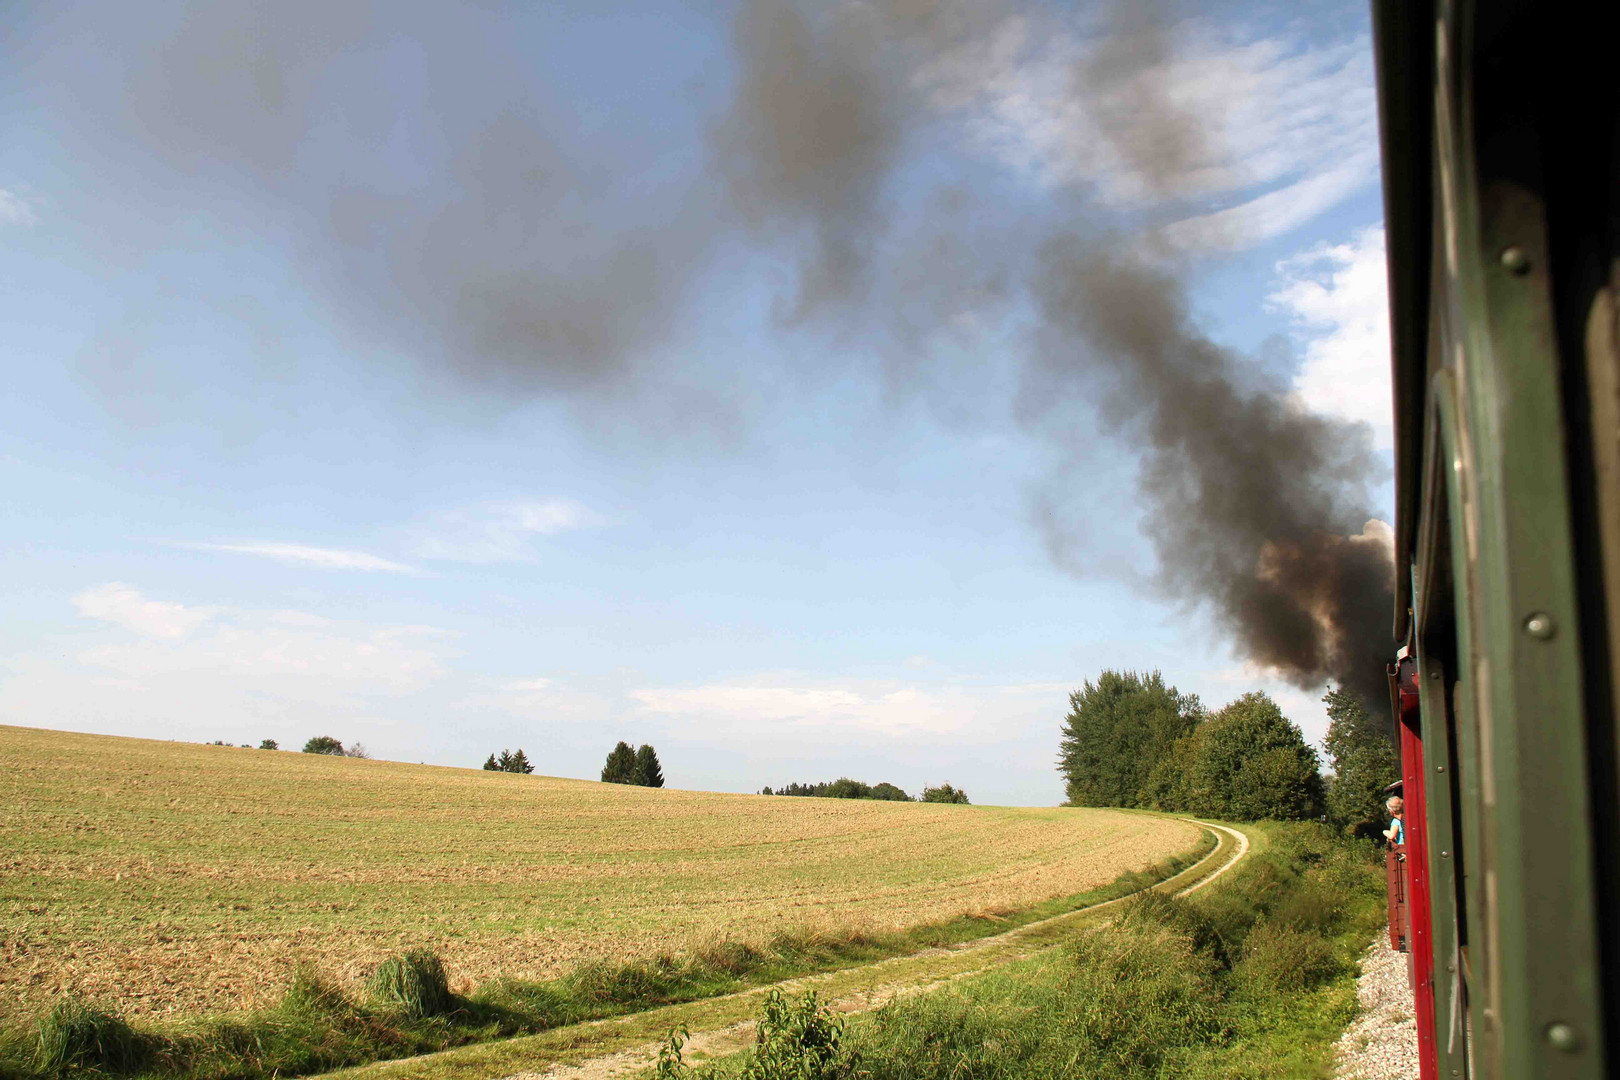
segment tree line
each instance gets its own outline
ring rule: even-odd
[[[1146,674],[1109,670],[1070,695],[1070,710],[1064,722],[1058,766],[1070,805],[1141,807],[1237,820],[1326,818],[1348,831],[1365,834],[1382,820],[1383,787],[1399,776],[1392,741],[1359,700],[1341,689],[1331,689],[1324,698],[1331,724],[1325,741],[1333,773],[1324,779],[1318,755],[1272,699],[1263,692],[1250,692],[1216,711],[1207,710],[1196,696],[1166,685],[1159,671]]]
[[[486,771],[497,771],[521,774],[532,774],[534,770],[521,746],[514,754],[502,748],[498,756],[493,753],[487,758],[482,767]]]
[[[836,781],[813,783],[793,782],[774,789],[768,786],[761,789],[760,794],[811,797],[965,804],[969,802],[966,792],[948,783],[924,788],[921,795],[915,800],[904,790],[893,784],[885,782],[873,785],[841,776]]]

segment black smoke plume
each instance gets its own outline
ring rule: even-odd
[[[28,90],[80,137],[86,157],[116,163],[128,199],[236,208],[286,247],[337,319],[387,358],[499,397],[555,397],[597,416],[662,409],[700,426],[743,420],[751,371],[710,369],[672,346],[715,276],[741,251],[795,268],[773,311],[781,332],[866,341],[891,388],[973,416],[1010,359],[998,348],[943,374],[937,347],[950,326],[1035,316],[1015,373],[1029,433],[1058,447],[1090,435],[1054,414],[1091,419],[1140,455],[1139,495],[1163,593],[1209,609],[1242,656],[1305,688],[1336,680],[1376,704],[1388,638],[1392,564],[1386,540],[1371,530],[1366,485],[1378,473],[1365,430],[1305,411],[1247,362],[1207,340],[1188,311],[1185,257],[1167,257],[1152,220],[1125,222],[1089,207],[1085,181],[1054,191],[1043,210],[1010,208],[953,177],[922,193],[909,165],[1023,53],[1059,39],[1071,13],[1035,4],[868,0],[829,4],[741,0],[732,28],[736,81],[681,150],[619,115],[593,129],[513,44],[499,4],[385,5],[356,0],[208,0],[147,15],[142,5],[80,4],[73,19],[19,18],[10,51],[65,58]],[[1084,156],[1106,158],[1131,187],[1168,200],[1185,194],[1218,126],[1167,91],[1176,11],[1154,4],[1125,3],[1091,22],[1087,46],[1068,62],[1067,106],[1090,125]],[[1055,476],[1047,500],[1084,504],[1083,477]],[[794,387],[818,373],[796,372],[770,385]]]

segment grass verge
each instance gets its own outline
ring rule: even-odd
[[[1184,871],[1216,848],[1216,838],[1206,833],[1195,848],[1144,871],[1127,874],[1103,887],[1018,911],[975,914],[895,932],[781,933],[761,947],[737,942],[714,942],[687,955],[584,965],[557,979],[544,981],[494,980],[464,997],[450,993],[438,957],[416,951],[385,961],[372,976],[363,999],[355,999],[312,973],[302,970],[277,1007],[255,1013],[176,1024],[129,1027],[110,1010],[71,1000],[40,1021],[34,1033],[0,1032],[0,1080],[33,1080],[87,1073],[172,1080],[276,1080],[500,1040],[678,1003],[698,1001],[813,973],[826,972],[975,940],[1134,893]],[[52,1018],[64,1010],[94,1016],[102,1027],[120,1032],[114,1053],[97,1052],[92,1041],[73,1044],[85,1048],[66,1056],[44,1052]]]
[[[1081,1076],[1091,1080],[1278,1080],[1332,1076],[1332,1046],[1355,1012],[1355,959],[1382,923],[1382,881],[1371,849],[1340,840],[1324,826],[1261,825],[1250,858],[1205,891],[1180,900],[1158,891],[1131,900],[1107,931],[1082,933],[1068,944],[963,980],[946,989],[894,1003],[842,1026],[807,999],[785,1013],[794,1023],[776,1022],[773,1037],[788,1044],[699,1067],[687,1065],[673,1039],[659,1063],[659,1080],[1061,1080]]]

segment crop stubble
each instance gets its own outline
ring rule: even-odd
[[[281,994],[300,960],[352,982],[387,954],[419,944],[436,949],[461,987],[496,976],[547,978],[585,959],[643,956],[717,938],[760,942],[779,930],[904,927],[969,913],[1011,910],[1092,888],[1195,844],[1198,829],[1182,822],[1099,810],[969,807],[703,793],[288,753],[0,727],[0,1015],[33,1012],[67,988],[114,1002],[131,1014],[212,1012],[268,1004]]]

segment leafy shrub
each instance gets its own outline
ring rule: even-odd
[[[856,1058],[843,1047],[844,1021],[819,1001],[814,991],[808,992],[795,1003],[788,1001],[779,990],[772,989],[766,998],[756,1025],[755,1046],[735,1071],[720,1067],[694,1068],[684,1063],[682,1051],[689,1034],[683,1026],[672,1031],[660,1052],[655,1074],[658,1080],[821,1080],[838,1080],[856,1073]]]
[[[968,804],[969,800],[965,791],[954,787],[948,783],[934,787],[925,787],[920,797],[920,801],[928,803]]]
[[[809,991],[795,1004],[790,1004],[778,990],[772,990],[767,997],[757,1024],[755,1049],[740,1074],[741,1080],[821,1080],[845,1075],[850,1071],[848,1055],[840,1053],[845,1021],[820,1003],[814,991]]]
[[[345,752],[342,742],[330,736],[318,736],[308,739],[303,748],[303,753],[343,756]]]
[[[92,1006],[77,998],[71,997],[62,1001],[38,1022],[36,1060],[42,1071],[60,1075],[78,1071],[92,1070],[110,1073],[124,1073],[136,1070],[144,1057],[139,1039],[129,1025],[119,1018]]]
[[[387,1008],[395,1009],[415,1018],[442,1015],[453,1010],[454,1003],[442,962],[434,951],[418,949],[385,960],[377,968],[368,983],[368,991],[373,1000]]]

